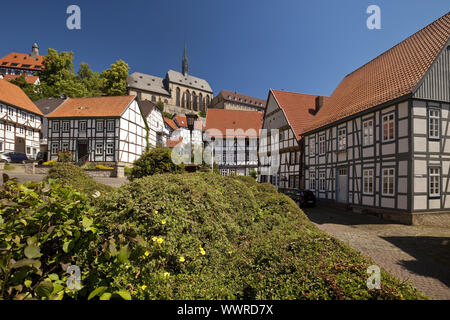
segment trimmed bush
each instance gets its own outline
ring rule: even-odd
[[[132,180],[156,174],[169,173],[179,173],[183,171],[181,167],[173,163],[171,157],[171,150],[167,148],[155,148],[150,151],[142,154],[140,158],[134,162],[130,177]]]

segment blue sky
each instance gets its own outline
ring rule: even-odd
[[[42,55],[50,48],[74,52],[76,70],[80,62],[87,62],[96,71],[101,71],[120,58],[129,64],[132,72],[137,71],[163,77],[169,69],[180,70],[183,45],[187,42],[190,74],[207,79],[216,94],[223,88],[266,99],[269,88],[315,94],[330,95],[345,75],[351,72],[449,11],[450,4],[449,0],[387,0],[383,1],[345,0],[340,1],[262,0],[109,0],[45,0],[35,1],[23,0],[19,3],[9,1],[2,4],[2,27],[0,31],[0,57],[12,52],[29,52],[34,41],[38,41]],[[71,3],[81,7],[81,30],[67,30],[66,25],[66,9]],[[381,8],[381,30],[369,30],[366,26],[366,8],[373,3]]]

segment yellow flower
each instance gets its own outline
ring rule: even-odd
[[[155,235],[152,239],[152,241],[156,242],[158,239]]]
[[[163,277],[169,277],[170,275],[170,273],[169,272],[165,272],[163,275],[165,276]]]
[[[148,250],[143,254],[147,257],[148,257],[150,253]]]
[[[164,218],[161,222],[162,225],[165,225],[166,224],[166,220]]]
[[[157,215],[158,214],[158,210],[154,210],[154,214]]]
[[[229,252],[228,250],[228,254],[230,254],[230,255],[234,252],[230,250]]]
[[[184,256],[181,256],[179,260],[181,262],[185,262],[185,260]]]
[[[165,240],[163,238],[159,237],[157,240],[158,244],[160,244]]]
[[[142,285],[141,288],[143,290],[144,290],[148,287],[146,285]]]
[[[201,247],[200,248],[200,252],[203,256],[204,255],[206,254],[205,250]]]

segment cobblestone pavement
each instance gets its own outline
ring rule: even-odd
[[[322,230],[336,237],[372,259],[377,265],[404,281],[409,280],[419,289],[432,299],[443,299],[450,300],[450,228],[421,226],[408,226],[386,222],[374,216],[358,214],[327,207],[318,207],[304,210],[310,219]]]
[[[45,177],[45,175],[34,174],[27,174],[23,172],[13,171],[0,171],[0,181],[2,185],[3,179],[2,175],[5,173],[11,178],[16,178],[20,182],[30,181],[34,182],[38,182],[42,181]],[[111,178],[97,177],[92,178],[98,182],[107,185],[118,188],[128,182],[127,178]]]

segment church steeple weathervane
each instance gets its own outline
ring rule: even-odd
[[[182,74],[185,76],[189,75],[188,74],[188,62],[186,50],[186,43],[184,47],[184,52],[182,62]]]

